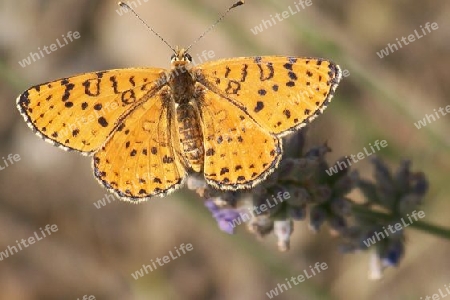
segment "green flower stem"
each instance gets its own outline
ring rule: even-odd
[[[450,229],[442,227],[420,220],[418,221],[414,221],[409,225],[414,228],[445,239],[450,239]],[[378,211],[375,211],[364,205],[353,204],[352,209],[355,214],[361,217],[377,220],[386,221],[392,221],[393,217],[391,214],[386,213]]]

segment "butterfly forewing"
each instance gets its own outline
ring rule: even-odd
[[[41,137],[66,150],[76,150],[88,154],[94,152],[105,142],[120,120],[127,112],[159,88],[159,83],[164,79],[164,69],[121,69],[90,73],[69,77],[35,86],[29,89],[19,96],[17,100],[17,106],[29,126]]]
[[[248,115],[269,132],[279,136],[284,135],[307,124],[324,110],[331,99],[341,77],[341,72],[338,66],[327,60],[314,58],[281,57],[275,56],[265,56],[261,57],[237,58],[220,60],[203,64],[195,68],[195,73],[198,81],[214,92],[223,96],[245,110]]]

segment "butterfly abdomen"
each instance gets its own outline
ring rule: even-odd
[[[203,141],[203,137],[197,113],[194,107],[190,104],[182,104],[177,107],[177,118],[179,138],[183,156],[189,165],[195,172],[199,172],[202,170],[204,158]]]

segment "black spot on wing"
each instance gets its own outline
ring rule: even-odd
[[[99,119],[98,117],[98,123],[103,127],[107,127],[108,125],[108,123],[104,117],[100,117]]]
[[[257,112],[261,111],[264,107],[264,103],[261,101],[257,101],[257,103],[254,109],[255,112]]]

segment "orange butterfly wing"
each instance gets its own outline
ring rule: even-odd
[[[246,113],[269,132],[279,136],[283,136],[304,126],[320,115],[329,103],[341,78],[341,70],[337,65],[327,60],[315,58],[285,57],[277,56],[264,56],[262,57],[234,58],[205,63],[195,68],[197,80],[211,91],[228,99],[240,107],[245,108]]]
[[[167,98],[168,87],[164,87],[157,93],[127,115],[117,130],[107,142],[94,156],[94,173],[100,183],[110,190],[116,193],[124,200],[137,201],[142,201],[156,195],[163,196],[180,187],[183,183],[187,174],[179,156],[179,144],[175,130],[174,117],[175,109]]]
[[[144,101],[164,83],[164,69],[150,68],[142,68],[140,69],[120,69],[88,73],[61,79],[31,87],[17,98],[17,106],[29,127],[39,136],[45,140],[65,150],[76,150],[88,155],[96,151],[107,139],[115,129],[121,117],[134,108],[140,101]]]
[[[218,188],[232,190],[252,187],[265,178],[276,168],[281,158],[282,148],[279,138],[306,125],[323,111],[331,99],[341,77],[340,67],[331,62],[323,59],[268,56],[266,57],[234,58],[205,63],[193,69],[195,79],[204,90],[202,98],[199,102],[203,128],[205,153],[204,174],[208,183]]]
[[[271,134],[255,122],[240,108],[218,94],[205,90],[199,102],[204,144],[204,175],[207,183],[217,188],[234,190],[252,187],[269,175],[277,165],[281,158],[281,141],[275,136]]]

